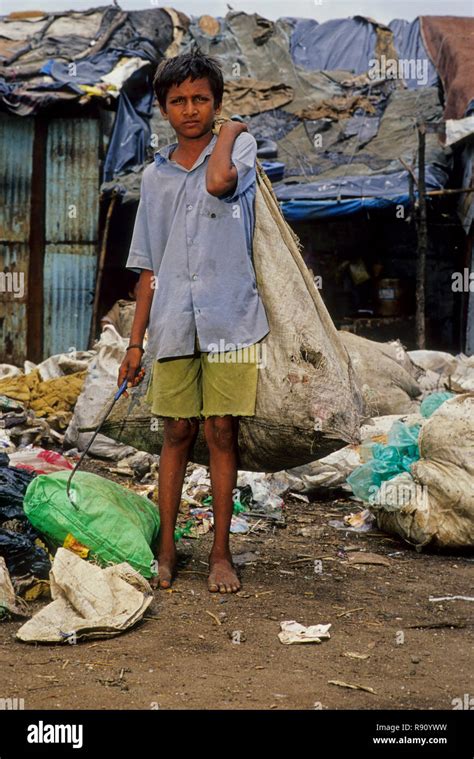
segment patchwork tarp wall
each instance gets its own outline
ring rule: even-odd
[[[379,207],[408,201],[408,175],[401,161],[416,166],[417,121],[432,123],[442,120],[443,110],[436,70],[440,70],[449,112],[459,114],[459,102],[474,99],[472,76],[459,94],[457,72],[466,56],[466,45],[456,48],[454,24],[463,26],[465,40],[474,25],[472,18],[426,17],[410,22],[395,19],[388,26],[360,16],[321,23],[311,19],[284,18],[274,22],[257,15],[231,11],[223,18],[189,18],[171,8],[158,8],[129,12],[110,6],[85,12],[41,14],[24,19],[0,17],[0,107],[20,115],[34,114],[61,103],[95,101],[116,112],[104,168],[104,193],[119,187],[127,200],[137,201],[143,164],[151,158],[155,149],[174,138],[152,101],[151,78],[157,61],[196,46],[220,58],[226,79],[224,113],[243,115],[256,139],[275,145],[274,158],[284,166],[284,177],[274,188],[288,219],[306,219],[350,213],[364,207]],[[435,133],[427,136],[427,189],[440,189],[448,183],[451,157]]]

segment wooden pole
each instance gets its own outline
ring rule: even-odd
[[[418,203],[417,224],[417,236],[418,240],[417,249],[416,294],[416,340],[418,349],[424,349],[426,345],[425,304],[426,276],[427,236],[427,219],[425,185],[425,126],[422,124],[418,124]]]
[[[94,296],[93,309],[89,338],[89,349],[91,349],[94,343],[97,326],[97,321],[101,287],[106,254],[110,223],[115,205],[117,200],[117,195],[113,193],[107,212],[98,264]]]

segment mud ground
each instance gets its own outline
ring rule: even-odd
[[[418,553],[398,539],[377,532],[353,533],[328,527],[328,522],[358,509],[346,498],[305,503],[286,498],[286,528],[277,528],[268,523],[257,524],[250,534],[231,536],[233,555],[251,554],[241,570],[242,590],[236,595],[210,594],[206,588],[207,560],[213,533],[180,543],[180,572],[171,591],[158,590],[146,618],[133,629],[112,639],[51,646],[22,644],[14,638],[20,620],[0,624],[0,678],[2,698],[23,698],[25,709],[363,709],[453,709],[453,700],[474,693],[472,674],[473,603],[465,601],[429,602],[429,596],[473,595],[473,558],[468,555]],[[284,645],[277,639],[282,620],[295,620],[306,625],[331,623],[331,638],[319,644]],[[372,552],[387,559],[390,565],[351,564],[348,557],[356,551]],[[374,692],[330,684],[331,679],[368,688]],[[87,465],[88,469],[107,475],[107,464]]]

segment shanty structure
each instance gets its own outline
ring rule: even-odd
[[[474,352],[474,284],[469,288],[469,275],[473,268],[472,193],[474,114],[474,74],[470,65],[474,20],[456,17],[421,17],[412,22],[395,20],[387,26],[361,16],[319,23],[315,20],[286,18],[274,21],[232,10],[225,18],[190,18],[168,7],[129,12],[108,5],[85,12],[15,13],[0,18],[0,168],[3,200],[0,215],[0,361],[17,364],[74,348],[84,350],[95,336],[100,316],[117,298],[126,296],[129,286],[123,271],[139,196],[142,171],[155,150],[175,138],[154,102],[151,81],[158,61],[196,47],[220,58],[226,79],[224,114],[244,117],[259,146],[259,154],[286,217],[302,239],[304,258],[321,284],[324,298],[338,326],[381,338],[402,335],[408,344],[415,333],[415,284],[427,301],[417,323],[427,323],[427,346]],[[378,296],[392,298],[392,312],[373,308],[376,282]],[[468,277],[460,293],[452,287],[455,271]]]

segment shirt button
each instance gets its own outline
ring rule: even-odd
[[[187,206],[187,210],[190,211],[193,209],[193,205],[192,204],[188,204]]]
[[[187,241],[189,245],[192,245],[193,244],[193,240],[190,238],[189,237]]]
[[[200,312],[200,309],[196,309],[196,314],[200,314],[201,310]]]
[[[216,215],[213,211],[210,215],[211,218],[216,218]]]
[[[198,276],[197,274],[193,274],[192,277],[193,280],[197,280]]]

